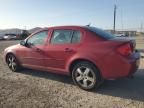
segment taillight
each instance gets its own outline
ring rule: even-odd
[[[136,46],[136,42],[134,41],[132,41],[130,45],[133,53],[133,51],[135,51]]]
[[[117,50],[121,55],[128,56],[132,54],[132,52],[133,52],[131,47],[130,44],[127,44],[120,46]]]

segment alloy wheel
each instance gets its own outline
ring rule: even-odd
[[[13,55],[9,55],[7,59],[7,63],[9,67],[12,71],[16,71],[17,67],[17,64],[16,59]]]
[[[83,66],[82,67],[78,67],[76,70],[75,75],[75,79],[76,81],[81,87],[86,88],[91,88],[95,85],[96,81],[96,77],[94,72],[91,68]]]

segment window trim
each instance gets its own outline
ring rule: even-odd
[[[80,44],[82,40],[82,32],[79,30],[73,30],[73,32],[71,40],[71,44]],[[80,41],[77,43],[73,43],[72,41],[74,34],[76,31],[80,32],[81,36],[80,34]]]

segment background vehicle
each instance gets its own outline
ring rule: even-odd
[[[117,37],[126,37],[125,34],[113,34]]]
[[[89,90],[99,86],[104,79],[115,79],[123,77],[127,77],[133,75],[136,71],[139,65],[139,61],[140,57],[139,52],[135,52],[135,42],[132,40],[120,38],[116,38],[116,37],[100,29],[94,27],[84,26],[60,26],[58,27],[52,27],[43,29],[31,35],[19,44],[6,48],[4,53],[4,57],[9,67],[12,71],[19,71],[20,67],[24,67],[41,70],[53,72],[62,74],[71,75],[74,82],[81,88],[85,90]]]
[[[5,34],[3,37],[4,40],[12,40],[17,38],[18,37],[14,34]]]
[[[3,40],[3,38],[4,37],[0,36],[0,40]]]

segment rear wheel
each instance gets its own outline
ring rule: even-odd
[[[99,78],[100,80],[100,75],[98,70],[92,63],[86,62],[80,62],[76,64],[73,69],[72,74],[72,78],[75,84],[79,86],[81,88],[85,90],[90,90],[96,88],[94,87],[98,87],[100,81]]]
[[[19,70],[20,69],[20,65],[19,65],[17,60],[15,56],[12,54],[8,54],[6,58],[6,62],[9,68],[13,71],[14,71],[14,72]]]

